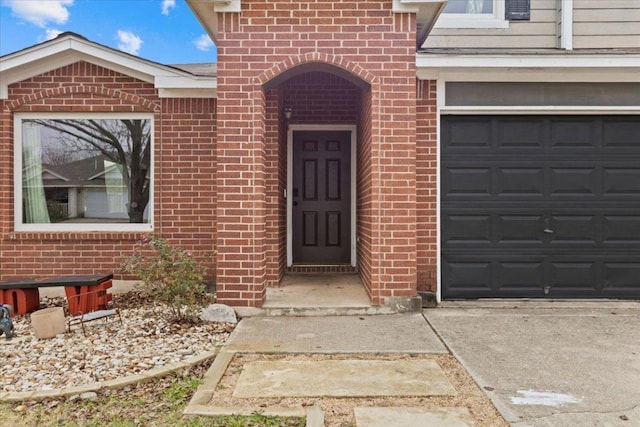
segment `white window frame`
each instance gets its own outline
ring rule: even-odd
[[[509,27],[509,21],[505,19],[505,0],[493,0],[493,14],[478,14],[456,13],[441,13],[433,28],[490,28],[503,29]]]
[[[154,146],[155,142],[154,133],[154,115],[147,113],[80,113],[55,113],[40,112],[36,113],[15,113],[14,118],[14,231],[35,232],[153,232],[154,202],[154,178],[155,172],[154,157]],[[22,122],[26,119],[141,119],[150,121],[151,143],[150,193],[149,198],[148,213],[149,223],[63,223],[41,224],[26,224],[22,222],[23,213],[22,204],[23,197],[22,190]]]

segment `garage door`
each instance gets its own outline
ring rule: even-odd
[[[563,298],[640,298],[640,116],[441,116],[441,228],[442,290],[444,298],[522,297]]]

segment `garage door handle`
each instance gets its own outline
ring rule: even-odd
[[[549,234],[553,234],[554,232],[555,231],[550,228],[550,222],[547,218],[545,221],[545,227],[543,231],[545,233]]]

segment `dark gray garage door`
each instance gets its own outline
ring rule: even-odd
[[[640,116],[442,116],[441,186],[442,286],[444,298],[520,297],[575,298],[640,298]]]

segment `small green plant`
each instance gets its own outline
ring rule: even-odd
[[[153,298],[169,307],[168,318],[178,322],[190,321],[194,319],[200,302],[204,301],[205,286],[204,279],[206,268],[195,258],[191,252],[180,247],[172,245],[164,239],[151,235],[142,237],[136,244],[132,255],[125,259],[121,265],[121,270],[126,273],[130,273],[138,277],[143,283],[143,289]]]
[[[169,403],[170,408],[174,409],[186,404],[189,398],[194,394],[198,386],[203,382],[200,378],[192,376],[173,383],[169,388],[165,390],[164,395],[165,398]]]

